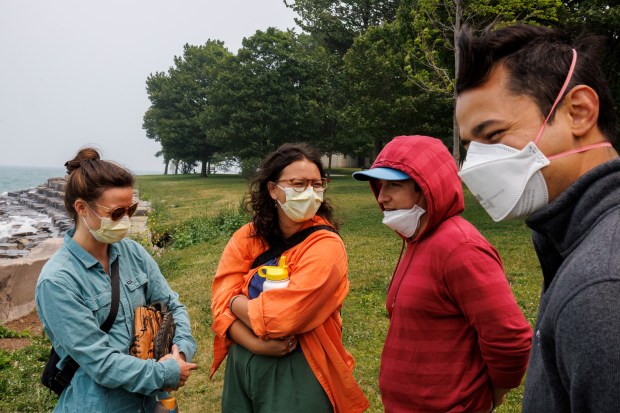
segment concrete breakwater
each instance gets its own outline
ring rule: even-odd
[[[64,233],[73,226],[73,222],[66,212],[64,205],[65,178],[51,178],[44,184],[29,190],[10,192],[5,196],[0,196],[0,222],[5,235],[0,237],[0,323],[19,318],[28,314],[34,309],[34,290],[41,268],[62,244]],[[141,200],[139,207],[132,220],[131,236],[146,239],[151,238],[146,225],[150,203]],[[139,193],[134,191],[134,198],[139,200]]]

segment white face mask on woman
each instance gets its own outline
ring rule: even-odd
[[[310,185],[303,192],[297,192],[292,188],[284,188],[279,186],[277,187],[284,191],[286,196],[285,203],[281,203],[278,199],[277,201],[284,213],[292,220],[296,222],[302,222],[311,219],[315,215],[323,201],[323,192],[316,192]]]
[[[420,220],[422,216],[426,211],[416,204],[410,209],[387,210],[383,211],[384,217],[382,223],[400,234],[406,238],[409,238],[414,235],[419,226]]]
[[[101,219],[101,224],[99,230],[92,230],[84,218],[82,218],[92,236],[98,241],[102,243],[111,244],[119,241],[126,237],[131,225],[129,216],[125,215],[117,221],[113,221],[110,217],[101,217],[93,211],[91,210],[95,215]]]
[[[467,156],[459,173],[460,177],[493,220],[497,222],[502,220],[526,217],[548,203],[548,190],[541,169],[550,164],[551,160],[600,147],[611,146],[610,142],[603,142],[564,152],[547,157],[536,146],[552,113],[562,97],[570,81],[577,59],[577,53],[573,49],[573,59],[564,84],[553,105],[547,117],[539,130],[534,140],[530,142],[521,150],[501,144],[483,144],[472,142],[467,152]]]

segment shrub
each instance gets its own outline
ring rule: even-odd
[[[0,326],[0,339],[9,338],[29,338],[30,334],[26,332],[17,332],[9,329],[1,325]]]
[[[236,230],[249,221],[249,215],[239,207],[235,209],[224,209],[214,216],[208,216],[196,217],[184,222],[175,231],[172,240],[172,247],[175,249],[181,249],[201,243],[206,243],[216,239],[230,237]]]
[[[256,172],[261,162],[261,158],[247,158],[249,159],[244,159],[240,161],[240,165],[241,171],[240,175],[245,179],[248,180],[252,178]]]

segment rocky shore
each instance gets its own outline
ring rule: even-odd
[[[46,183],[35,188],[23,191],[10,192],[5,196],[0,196],[0,323],[18,319],[31,313],[35,307],[34,300],[34,291],[41,268],[63,243],[62,237],[67,230],[73,227],[73,220],[67,215],[64,205],[64,192],[65,180],[61,178],[51,178]],[[140,201],[137,212],[131,219],[131,229],[130,236],[135,239],[148,240],[150,236],[146,224],[148,211],[150,207],[148,202]],[[139,199],[138,191],[134,191],[134,198]]]
[[[34,248],[47,239],[63,236],[65,232],[73,226],[73,220],[67,215],[64,205],[64,196],[65,178],[50,178],[47,182],[35,188],[19,191],[9,192],[4,196],[0,196],[0,259],[12,259],[26,256]],[[150,206],[149,202],[141,201],[138,209],[132,220],[132,234],[139,233],[147,237],[146,218]],[[138,200],[139,196],[136,190],[134,195]]]
[[[62,236],[66,230],[72,227],[72,222],[66,213],[63,200],[63,194],[65,182],[64,178],[51,178],[44,184],[32,189],[10,192],[5,196],[0,197],[0,220],[4,236],[0,237],[0,258],[17,258],[25,256],[35,247],[47,239]]]

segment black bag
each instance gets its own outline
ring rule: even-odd
[[[62,370],[57,368],[60,358],[52,346],[49,357],[41,376],[41,383],[46,387],[60,396],[64,390],[70,383],[75,373],[80,366],[70,355]],[[112,288],[111,307],[109,315],[100,328],[107,333],[112,326],[117,314],[119,299],[119,281],[118,259],[112,265],[112,275],[111,280]]]
[[[69,356],[66,364],[63,368],[63,370],[59,370],[57,367],[60,358],[52,346],[50,353],[50,355],[42,374],[41,379],[42,384],[60,396],[62,392],[70,382],[73,376],[79,367],[73,358]]]

